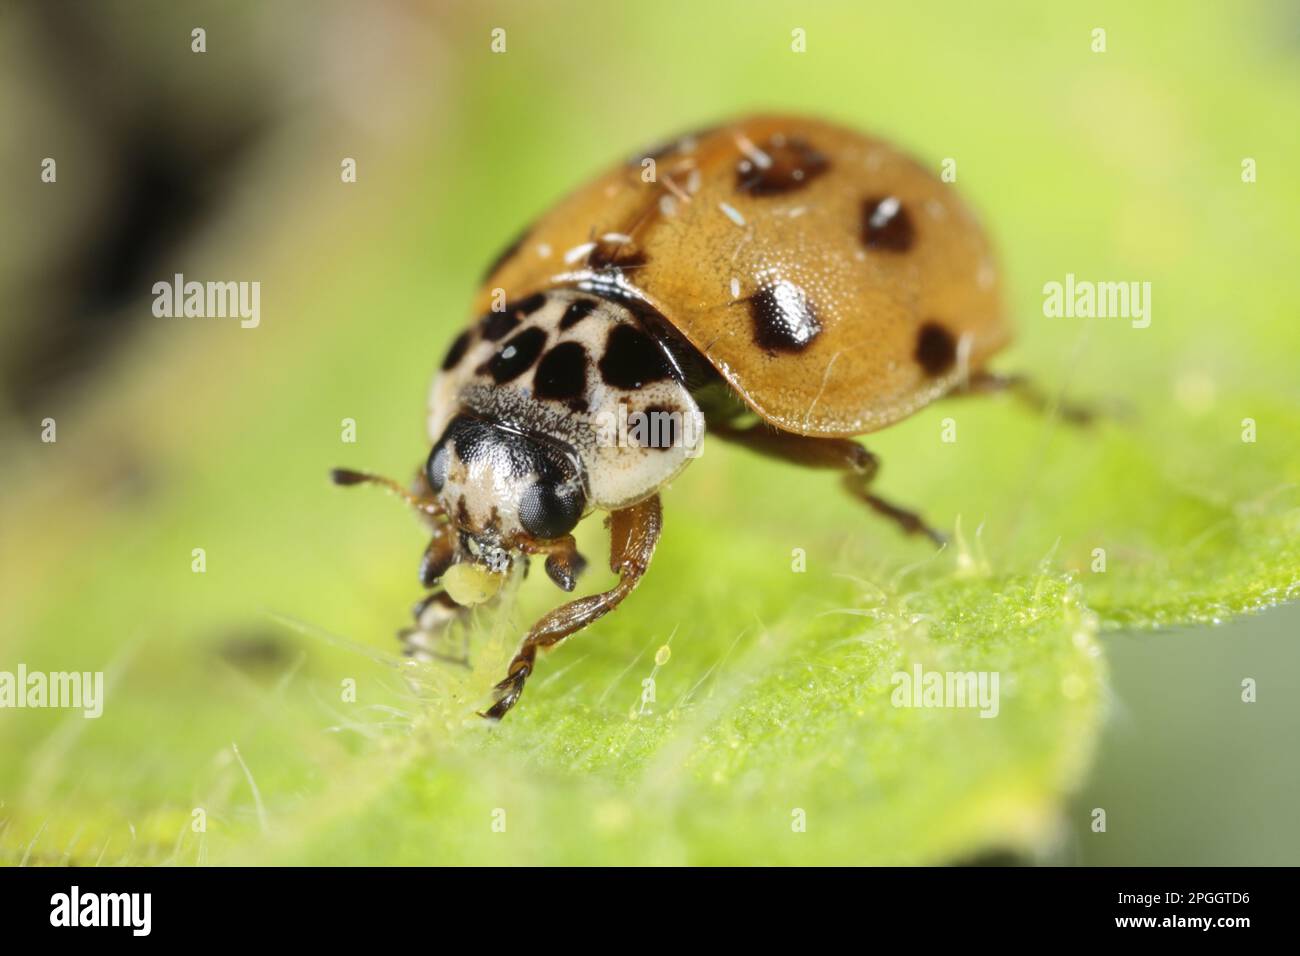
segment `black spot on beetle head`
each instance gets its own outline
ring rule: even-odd
[[[446,483],[453,457],[458,461],[468,465],[479,464],[492,456],[500,438],[491,425],[483,419],[469,415],[461,414],[452,418],[442,435],[431,451],[426,467],[426,476],[431,487],[437,492],[441,492]]]
[[[830,169],[829,159],[802,139],[791,139],[778,135],[757,146],[759,153],[745,155],[737,165],[737,190],[760,197],[784,194],[801,188]]]
[[[915,358],[928,376],[939,376],[950,370],[956,361],[956,343],[951,333],[940,324],[933,322],[926,322],[919,331],[915,353]]]
[[[770,353],[781,352],[800,352],[807,348],[820,332],[822,327],[811,304],[802,289],[789,281],[781,280],[762,289],[748,300],[754,327],[754,338],[759,347]]]
[[[862,242],[869,249],[900,253],[908,251],[915,241],[915,228],[908,212],[895,196],[869,198],[862,203]]]

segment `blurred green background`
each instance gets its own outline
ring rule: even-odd
[[[1293,3],[1152,4],[668,2],[652,3],[43,3],[16,7],[0,19],[0,162],[5,170],[0,371],[0,670],[106,670],[105,716],[92,722],[60,711],[0,711],[0,863],[791,863],[854,862],[1298,863],[1300,856],[1296,608],[1215,624],[1295,598],[1300,577],[1300,412],[1296,129],[1300,127],[1300,14]],[[666,536],[646,584],[618,613],[549,656],[511,720],[492,730],[471,715],[529,622],[559,595],[535,573],[501,613],[474,619],[471,669],[403,665],[392,636],[416,596],[421,531],[394,501],[328,486],[327,469],[343,464],[405,477],[427,453],[423,408],[430,376],[461,323],[484,265],[540,211],[607,165],[671,134],[758,109],[814,113],[891,138],[931,165],[955,157],[959,188],[996,239],[1020,338],[998,367],[1030,372],[1055,392],[1129,410],[1125,419],[1079,434],[999,399],[934,407],[867,442],[885,460],[881,489],[965,536],[938,558],[833,494],[833,482],[713,446],[665,494]],[[998,721],[887,711],[888,673],[914,660],[1002,670],[1016,680]],[[151,285],[180,271],[188,278],[261,282],[261,324],[153,317]],[[1152,324],[1043,318],[1041,288],[1065,277],[1152,282]],[[660,703],[641,713],[641,679],[655,673]],[[594,560],[606,544],[594,520],[579,538]],[[938,443],[945,416],[958,419],[960,441]],[[1107,833],[1089,831],[1092,808],[1107,808]],[[1243,678],[1259,680],[1258,702],[1241,703]],[[808,573],[790,573],[794,547],[808,552]],[[1107,572],[1090,571],[1093,548],[1107,548]],[[57,420],[57,443],[40,441],[42,419]],[[57,183],[40,181],[45,157],[57,160]],[[793,808],[808,811],[807,832],[791,831]],[[191,572],[192,548],[206,550],[206,573]],[[358,182],[341,183],[340,162],[351,157]],[[512,821],[504,834],[488,825],[500,807]],[[191,52],[193,28],[206,30],[206,53]],[[1257,421],[1258,441],[1241,442],[1245,417]],[[505,29],[506,52],[490,51],[492,29]],[[1256,160],[1257,182],[1242,182],[1242,159]]]

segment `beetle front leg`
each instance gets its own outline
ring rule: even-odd
[[[399,629],[397,636],[402,645],[404,656],[423,661],[437,660],[466,667],[470,666],[467,636],[459,654],[449,653],[439,647],[442,637],[456,625],[467,617],[471,609],[458,604],[444,591],[437,591],[426,596],[412,608],[416,626]]]
[[[436,659],[468,666],[468,647],[463,648],[459,657],[438,650],[438,641],[452,626],[466,617],[470,609],[457,603],[444,591],[433,591],[415,604],[412,611],[416,626],[399,630],[397,635],[406,656],[421,660]],[[419,571],[420,583],[426,588],[435,588],[454,560],[456,551],[454,531],[447,525],[439,525],[435,531],[421,559]]]
[[[577,579],[587,567],[587,560],[577,549],[575,540],[571,534],[551,541],[536,541],[521,543],[520,548],[527,554],[546,554],[545,569],[548,576],[558,587],[567,592],[574,590]]]
[[[615,608],[636,587],[649,565],[662,528],[662,515],[659,497],[655,495],[631,507],[612,512],[608,520],[611,533],[611,569],[620,576],[618,583],[608,591],[575,600],[551,611],[531,628],[509,666],[507,677],[494,686],[500,695],[494,704],[480,716],[495,720],[501,719],[517,702],[534,667],[537,652],[586,627]]]

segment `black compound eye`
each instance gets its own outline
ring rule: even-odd
[[[426,467],[426,475],[429,485],[435,493],[441,492],[447,479],[450,460],[450,453],[446,442],[441,442],[432,449]]]
[[[569,533],[576,525],[581,516],[585,504],[584,495],[574,483],[559,484],[547,482],[537,482],[526,488],[519,502],[519,519],[523,528],[529,535],[539,539],[553,539]]]

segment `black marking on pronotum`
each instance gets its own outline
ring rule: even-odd
[[[762,197],[784,194],[801,188],[830,169],[829,159],[802,139],[788,139],[778,134],[757,147],[763,156],[747,155],[737,163],[737,189],[750,195]]]
[[[527,371],[536,361],[547,341],[547,334],[542,328],[530,327],[509,338],[481,368],[489,374],[498,385],[512,380]]]
[[[566,330],[572,327],[592,313],[598,307],[594,301],[587,299],[579,299],[574,301],[568,306],[561,319],[559,326],[561,330]]]
[[[481,331],[485,339],[492,341],[498,341],[517,328],[520,323],[520,319],[508,311],[497,312],[493,311],[484,316],[481,323]]]
[[[763,288],[748,300],[754,327],[754,338],[757,345],[768,352],[800,352],[807,348],[820,332],[822,327],[811,304],[802,289],[790,282],[783,280]]]
[[[679,409],[673,409],[660,405],[654,405],[643,410],[646,434],[650,442],[643,446],[662,451],[670,450],[678,445],[682,437],[679,433],[682,414]]]
[[[598,364],[602,379],[609,386],[629,390],[636,390],[646,384],[671,378],[674,371],[662,349],[651,337],[637,327],[627,323],[619,323],[610,330],[604,352]]]
[[[502,311],[491,311],[481,318],[481,330],[484,338],[490,341],[498,341],[518,327],[522,320],[545,305],[548,297],[543,293],[535,293],[517,302],[507,303]]]
[[[586,402],[581,400],[586,388],[587,354],[581,343],[571,342],[561,342],[546,353],[539,363],[534,379],[534,396],[539,399],[581,403],[582,408],[586,408]]]
[[[663,315],[624,282],[617,273],[595,273],[576,283],[577,288],[624,309],[633,315],[640,325],[663,350],[671,378],[692,388],[720,379],[715,369]]]
[[[901,253],[909,250],[915,239],[915,230],[910,215],[895,196],[869,198],[863,202],[861,236],[863,243],[870,249]]]
[[[916,345],[915,358],[929,377],[941,375],[951,369],[956,360],[956,343],[951,333],[940,324],[929,321],[920,328]]]
[[[471,332],[467,329],[455,339],[445,357],[441,367],[443,371],[448,371],[457,366],[464,357],[472,338]]]
[[[506,310],[515,314],[521,318],[527,317],[545,305],[548,300],[546,293],[536,292],[512,304],[507,305]]]

